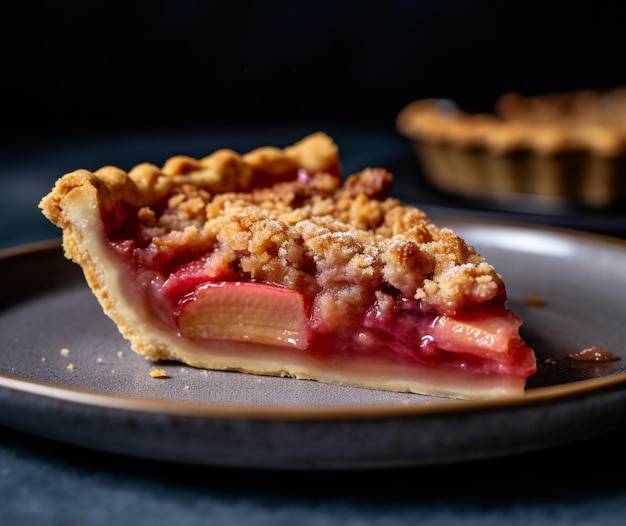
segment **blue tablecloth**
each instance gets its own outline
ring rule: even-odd
[[[99,454],[48,442],[0,427],[0,502],[1,523],[6,526],[38,525],[125,526],[148,524],[152,526],[239,525],[291,526],[402,525],[448,526],[473,524],[482,526],[573,525],[614,526],[626,524],[626,481],[621,472],[625,462],[625,432],[615,433],[598,439],[539,453],[461,464],[404,469],[357,472],[276,472],[240,469],[193,468]]]

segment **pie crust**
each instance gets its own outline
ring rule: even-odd
[[[496,101],[494,113],[468,113],[459,108],[453,101],[441,99],[421,99],[410,103],[399,112],[396,123],[399,132],[412,140],[426,176],[437,187],[447,192],[465,197],[512,203],[517,199],[525,199],[536,205],[574,205],[594,209],[618,206],[626,201],[626,89],[617,88],[605,92],[581,91],[526,97],[510,92]]]
[[[225,148],[199,160],[184,156],[171,157],[161,168],[145,162],[126,172],[110,165],[96,171],[78,170],[62,176],[40,204],[44,216],[62,229],[65,255],[82,267],[88,286],[134,350],[152,360],[176,360],[195,367],[307,379],[359,387],[462,398],[490,398],[523,394],[527,378],[536,371],[535,355],[517,333],[521,320],[506,308],[507,293],[501,276],[476,250],[451,230],[437,227],[422,210],[386,196],[394,178],[383,168],[368,168],[343,180],[337,146],[325,133],[317,132],[284,149],[263,147],[242,155]]]

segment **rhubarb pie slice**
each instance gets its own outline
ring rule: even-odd
[[[136,352],[152,360],[174,360],[199,368],[305,379],[357,387],[469,399],[483,399],[524,394],[527,378],[536,371],[535,355],[519,335],[521,319],[506,307],[507,293],[501,276],[475,249],[449,229],[437,227],[423,211],[387,196],[393,177],[383,168],[368,168],[343,179],[336,143],[320,131],[287,148],[263,147],[242,155],[225,148],[199,160],[184,156],[172,157],[161,167],[143,163],[126,172],[111,166],[93,172],[78,170],[63,176],[39,205],[47,218],[62,229],[65,255],[82,267],[89,286],[105,311]]]

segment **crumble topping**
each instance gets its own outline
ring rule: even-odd
[[[317,329],[332,328],[333,320],[344,320],[373,302],[384,305],[381,294],[375,296],[373,291],[399,291],[403,296],[416,299],[446,312],[454,312],[464,305],[482,303],[496,296],[501,287],[501,279],[494,269],[463,240],[448,229],[435,227],[424,211],[414,207],[402,206],[398,200],[385,197],[393,179],[385,169],[369,168],[342,181],[336,174],[325,171],[313,173],[300,169],[296,179],[246,191],[214,191],[226,185],[199,186],[185,182],[172,187],[164,211],[149,203],[141,207],[136,215],[140,223],[138,237],[149,241],[154,250],[195,247],[200,252],[210,252],[206,265],[217,270],[231,268],[246,279],[279,284],[315,295],[312,320]],[[277,162],[275,156],[270,156],[272,165],[263,170],[268,174]],[[189,170],[187,162],[179,171]],[[228,177],[238,178],[229,172]]]
[[[210,254],[206,263],[208,269],[232,268],[244,278],[279,284],[316,295],[312,322],[322,324],[352,313],[357,306],[384,302],[380,293],[375,299],[373,291],[397,292],[448,313],[493,298],[503,289],[502,280],[491,265],[460,237],[448,229],[436,227],[422,209],[401,205],[399,200],[386,197],[394,177],[384,169],[370,167],[342,181],[336,144],[320,131],[283,150],[267,146],[242,155],[230,150],[220,150],[200,160],[180,156],[169,159],[162,169],[144,162],[127,173],[118,168],[105,167],[93,173],[80,169],[58,180],[54,191],[42,201],[41,208],[50,220],[62,227],[72,228],[71,220],[63,213],[62,201],[78,189],[95,188],[102,211],[115,210],[121,203],[135,208],[139,225],[135,235],[146,248],[141,263],[150,266],[150,260],[169,250],[172,254],[179,248]]]

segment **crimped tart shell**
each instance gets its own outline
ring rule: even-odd
[[[397,130],[412,141],[427,177],[437,187],[449,193],[471,198],[510,202],[516,199],[528,199],[537,204],[573,204],[596,209],[606,208],[626,202],[626,89],[615,89],[603,93],[587,91],[526,97],[513,93],[502,96],[496,103],[494,113],[468,113],[458,108],[454,102],[443,99],[423,99],[412,102],[401,110],[396,119]]]

